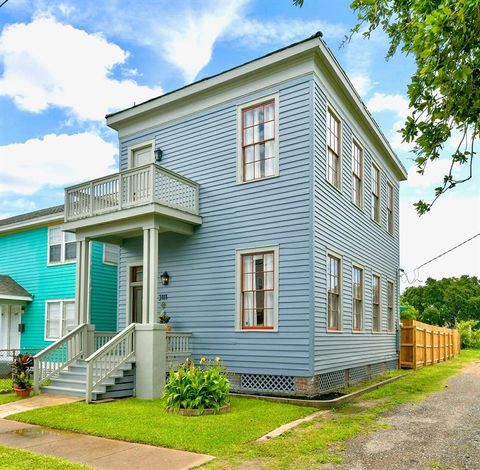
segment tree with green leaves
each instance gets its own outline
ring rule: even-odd
[[[456,142],[456,148],[451,155],[451,163],[448,172],[436,188],[430,203],[422,200],[415,203],[416,210],[421,215],[429,211],[436,200],[447,191],[472,178],[472,168],[475,155],[475,147],[480,131],[480,0],[352,0],[351,7],[357,15],[357,24],[353,27],[347,40],[359,32],[368,39],[376,29],[380,29],[388,36],[390,44],[387,54],[387,60],[400,50],[415,60],[416,68],[407,90],[411,112],[401,131],[404,141],[413,143],[417,170],[422,175],[427,166],[439,159],[447,141],[451,139]],[[455,176],[457,169],[469,168],[463,177]],[[295,5],[302,6],[305,0],[292,0]]]

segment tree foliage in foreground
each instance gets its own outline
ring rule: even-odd
[[[430,202],[420,201],[414,204],[420,215],[428,211],[440,195],[471,178],[475,144],[479,134],[480,114],[480,0],[352,0],[351,7],[357,14],[358,23],[352,28],[350,37],[360,31],[368,39],[375,30],[380,29],[386,33],[390,42],[387,59],[391,57],[399,50],[415,59],[416,69],[408,86],[409,103],[411,111],[401,131],[404,141],[414,143],[415,162],[419,173],[423,174],[427,166],[438,159],[448,140],[455,141],[456,148],[451,155],[449,171],[435,189],[435,194]],[[465,177],[458,177],[455,170],[465,165],[469,168]],[[302,6],[305,0],[292,0],[295,5]]]
[[[456,321],[480,320],[480,281],[477,277],[464,275],[459,278],[444,278],[440,280],[436,280],[432,278],[427,278],[425,286],[408,287],[401,296],[401,304],[407,304],[412,306],[417,309],[419,314],[417,320],[427,323],[442,326],[453,326]]]

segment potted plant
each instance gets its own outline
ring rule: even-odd
[[[171,326],[169,323],[171,317],[163,310],[158,314],[159,323],[165,325],[165,330],[167,331],[171,331]]]
[[[12,373],[13,387],[17,396],[24,398],[29,397],[32,389],[32,376],[33,356],[29,354],[20,354],[16,356],[12,365]]]

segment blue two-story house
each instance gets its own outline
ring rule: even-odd
[[[76,258],[76,242],[74,234],[63,232],[61,226],[64,220],[64,205],[49,208],[0,220],[0,349],[6,358],[10,358],[10,351],[37,353],[61,338],[77,325],[75,314]],[[116,307],[117,301],[117,289],[118,247],[94,242],[92,246],[91,261],[91,279],[92,320],[96,323],[98,330],[113,332],[117,329]]]
[[[98,352],[76,349],[76,358],[86,357],[86,385],[78,389],[90,400],[103,393],[113,377],[132,366],[136,373],[136,396],[152,398],[161,394],[165,355],[186,352],[195,356],[220,356],[231,373],[232,387],[237,391],[313,395],[397,367],[399,240],[399,182],[406,179],[407,173],[324,41],[317,35],[232,69],[108,116],[107,124],[119,134],[120,172],[65,189],[65,231],[76,235],[80,277],[76,290],[78,333],[86,334],[94,326],[92,293],[86,287],[89,282],[87,258],[94,240],[120,246],[117,317],[118,335]],[[172,317],[173,332],[165,335],[156,318],[163,309]],[[39,380],[52,375],[43,373],[40,359],[36,369]],[[68,370],[69,358],[61,367]]]

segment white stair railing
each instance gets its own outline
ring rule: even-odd
[[[56,375],[74,361],[79,358],[85,355],[88,347],[87,342],[87,324],[82,324],[34,356],[34,393],[38,394],[41,383]]]
[[[89,404],[92,400],[93,391],[124,364],[134,359],[135,351],[135,323],[132,323],[85,360],[86,364],[86,402]]]
[[[117,335],[117,332],[97,331],[95,331],[94,336],[94,351],[96,351],[102,347],[114,337]]]

